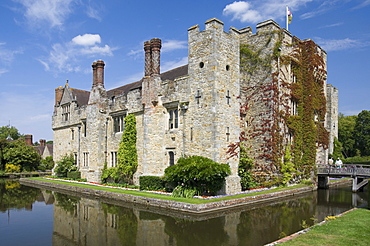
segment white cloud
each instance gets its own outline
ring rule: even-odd
[[[187,41],[171,40],[167,40],[162,43],[162,52],[169,52],[180,49],[187,49]]]
[[[181,49],[187,49],[187,41],[175,40],[167,40],[163,41],[162,39],[162,45],[161,52],[163,53],[170,52]],[[142,55],[144,54],[144,50],[143,47],[144,42],[141,42],[139,46],[138,44],[138,48],[140,46],[143,48],[134,49],[136,50],[132,50],[126,55],[133,56]]]
[[[326,51],[333,51],[349,49],[357,48],[362,47],[369,45],[358,40],[350,39],[351,38],[339,39],[329,39],[315,38],[316,42]]]
[[[6,43],[0,43],[0,75],[4,73],[8,72],[8,69],[11,65],[14,59],[15,55],[23,53],[23,51],[21,50],[11,50],[5,47],[6,45]]]
[[[25,8],[24,15],[28,21],[31,26],[41,26],[46,24],[47,22],[51,27],[62,26],[65,20],[71,12],[71,5],[74,0],[13,0],[14,2],[18,2]]]
[[[87,57],[92,58],[99,59],[103,56],[112,56],[115,49],[106,44],[102,46],[97,45],[102,42],[100,35],[94,34],[83,34],[75,37],[69,42],[63,44],[57,43],[53,45],[48,57],[41,58],[37,59],[44,67],[46,71],[50,71],[58,73],[61,72],[79,72],[83,69],[79,66],[81,60]]]
[[[269,19],[279,20],[285,18],[286,6],[288,5],[292,11],[294,16],[294,12],[307,3],[314,0],[285,0],[281,1],[269,0],[262,1],[252,0],[250,1],[236,1],[228,5],[224,8],[223,13],[226,16],[232,16],[232,20],[237,20],[244,23],[246,22],[255,23]]]
[[[51,119],[54,101],[52,93],[50,97],[45,98],[45,94],[37,92],[35,93],[28,93],[22,94],[21,90],[15,90],[12,92],[0,92],[0,111],[2,112],[2,116],[0,120],[0,125],[5,125],[10,124],[18,129],[23,134],[31,134],[34,136],[34,140],[43,139],[52,139],[53,137],[51,126]]]
[[[102,18],[100,12],[99,13],[98,9],[100,10],[104,8],[104,5],[96,6],[92,6],[90,5],[86,7],[86,13],[88,17],[95,19],[99,21],[102,21]]]
[[[101,39],[100,35],[96,34],[85,34],[83,35],[79,35],[73,38],[72,41],[74,43],[78,45],[86,46],[90,46],[99,43],[101,43]]]
[[[242,1],[238,1],[228,5],[224,8],[223,13],[225,15],[233,15],[232,20],[238,20],[242,22],[252,22],[254,23],[262,20],[263,18],[259,11],[252,9],[252,4],[249,2]]]
[[[188,64],[188,57],[184,57],[179,60],[171,61],[167,61],[163,62],[163,65],[161,65],[161,72],[165,72],[178,67]]]

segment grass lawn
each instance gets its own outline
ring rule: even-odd
[[[106,191],[131,195],[145,197],[181,202],[196,204],[200,204],[227,200],[246,197],[277,192],[298,188],[307,187],[306,185],[298,185],[287,187],[281,187],[273,189],[255,192],[251,193],[247,193],[237,194],[229,196],[224,196],[211,199],[184,198],[173,197],[169,195],[165,195],[134,190],[129,190],[112,188],[110,187],[98,186],[81,183],[76,183],[61,181],[57,180],[45,179],[41,177],[26,178],[28,179],[39,180],[39,181],[55,183],[86,188]]]
[[[366,246],[370,245],[370,210],[366,209],[357,209],[339,216],[334,217],[324,224],[315,226],[310,231],[282,244],[285,246],[301,246],[316,245],[355,246]]]

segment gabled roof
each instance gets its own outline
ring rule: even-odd
[[[70,88],[70,89],[72,96],[73,100],[76,100],[78,106],[87,105],[88,103],[90,92],[88,91],[81,90],[73,88]]]
[[[111,97],[116,96],[126,94],[126,96],[129,91],[136,89],[141,88],[142,84],[142,80],[127,84],[120,87],[109,90],[107,93],[108,98],[113,98]],[[161,74],[160,75],[162,81],[168,80],[172,80],[172,81],[179,77],[184,76],[188,74],[188,65],[184,65]],[[88,103],[90,92],[73,88],[68,88],[71,94],[72,100],[76,100],[79,107],[80,106],[87,105]]]
[[[164,73],[160,74],[162,81],[169,80],[175,80],[175,79],[188,74],[188,65],[184,65],[184,66],[179,67],[168,71]]]
[[[142,80],[135,82],[116,88],[108,91],[107,90],[107,94],[108,98],[119,95],[126,94],[131,90],[139,88],[141,88]]]

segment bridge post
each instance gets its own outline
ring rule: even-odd
[[[329,187],[329,176],[323,175],[318,175],[318,188],[321,189],[328,189]]]
[[[363,191],[364,189],[364,185],[365,187],[368,183],[368,180],[363,178],[360,178],[356,176],[354,178],[353,176],[352,192]]]

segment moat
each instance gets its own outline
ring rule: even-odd
[[[364,192],[352,193],[350,185],[324,190],[319,190],[288,198],[282,199],[278,202],[268,203],[251,206],[246,206],[215,213],[193,216],[181,213],[169,215],[162,211],[157,212],[130,204],[112,204],[95,199],[84,198],[22,185],[17,180],[5,179],[0,179],[0,231],[1,245],[116,245],[193,245],[263,245],[300,230],[305,226],[322,221],[325,217],[339,214],[357,206],[369,207],[369,191],[366,187]]]

